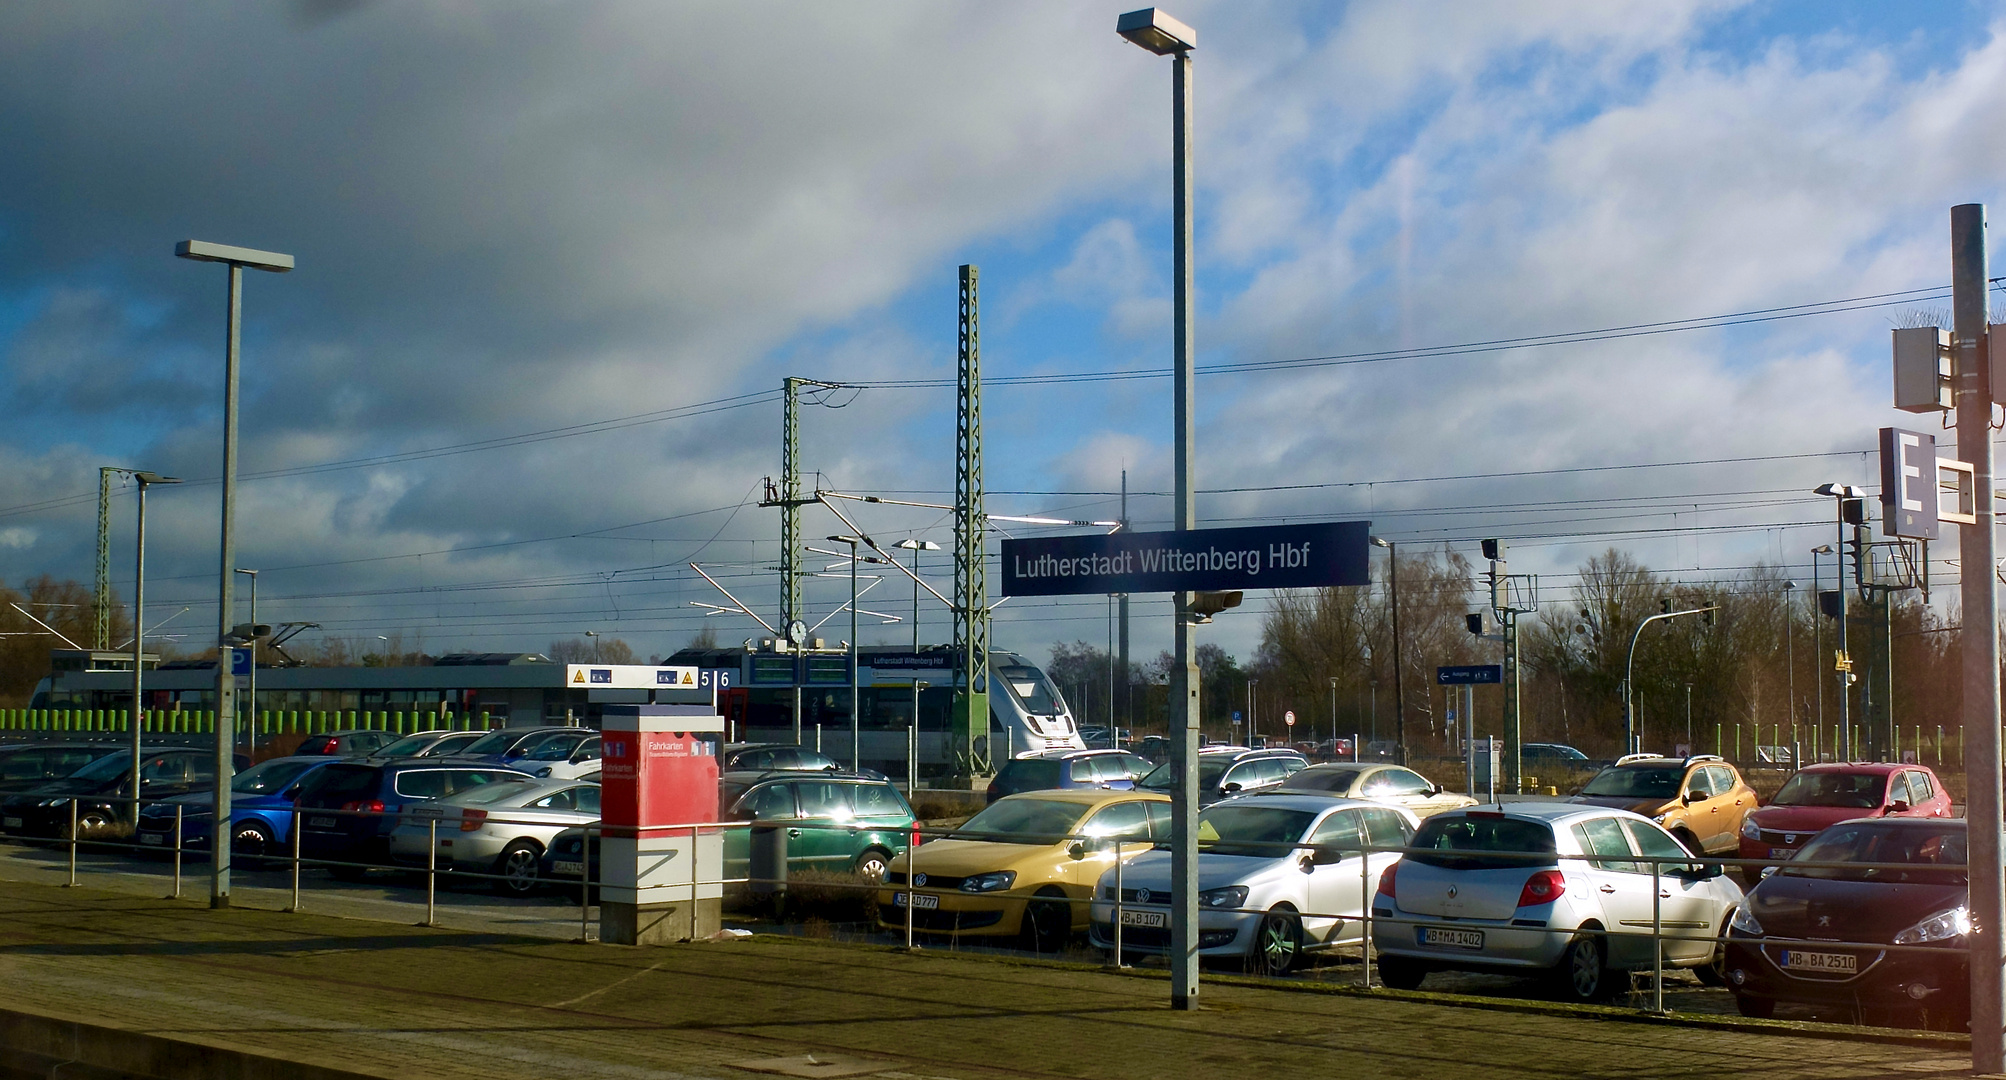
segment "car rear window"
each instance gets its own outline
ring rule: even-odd
[[[1051,760],[1015,759],[1006,764],[997,777],[996,782],[1001,787],[1023,791],[1048,789],[1057,787],[1061,783],[1060,772],[1063,762]]]
[[[1546,824],[1498,816],[1438,815],[1426,820],[1411,842],[1411,847],[1432,850],[1408,853],[1404,858],[1435,867],[1460,870],[1514,869],[1551,865],[1552,860],[1524,856],[1513,858],[1502,853],[1535,853],[1549,855],[1557,851],[1552,831]]]
[[[315,771],[303,783],[300,801],[305,806],[337,806],[347,802],[375,797],[381,785],[380,769],[359,764],[332,764]]]

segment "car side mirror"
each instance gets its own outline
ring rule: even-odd
[[[1223,794],[1233,794],[1242,790],[1242,785],[1237,782],[1229,782],[1222,785],[1219,789]]]
[[[1338,863],[1342,860],[1343,852],[1336,848],[1326,845],[1320,845],[1311,849],[1310,860],[1314,865],[1330,865]]]
[[[1713,879],[1722,876],[1724,869],[1720,864],[1714,863],[1694,864],[1681,876],[1693,881],[1701,881]]]
[[[1697,789],[1686,791],[1681,801],[1688,805],[1694,802],[1703,800],[1708,796]]]
[[[1085,858],[1087,854],[1087,847],[1084,841],[1075,841],[1069,845],[1067,850],[1068,856],[1074,860],[1081,860]]]
[[[1440,796],[1446,790],[1439,782],[1428,791],[1427,796],[1431,798]]]
[[[1911,807],[1906,801],[1896,800],[1887,805],[1887,814],[1902,814],[1910,811]]]
[[[1760,878],[1765,879],[1775,874],[1780,867],[1775,866],[1764,866],[1760,872]]]

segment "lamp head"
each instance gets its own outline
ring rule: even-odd
[[[137,482],[143,485],[170,484],[178,484],[182,482],[181,478],[168,477],[149,471],[135,471],[131,474]]]
[[[1391,550],[1394,546],[1394,543],[1378,536],[1374,536],[1370,538],[1370,543],[1374,546]]]
[[[286,254],[193,240],[177,242],[175,253],[178,257],[199,261],[207,261],[238,265],[276,273],[288,272],[295,267],[294,257]]]
[[[1864,498],[1867,494],[1862,488],[1851,485],[1835,483],[1825,483],[1815,489],[1814,493],[1823,496],[1850,499]]]
[[[935,542],[908,538],[897,542],[893,546],[900,549],[911,550],[941,550],[941,546]]]
[[[1125,13],[1119,16],[1117,27],[1118,34],[1132,43],[1158,55],[1180,54],[1195,48],[1196,40],[1195,30],[1154,7]]]
[[[864,543],[863,540],[857,537],[846,535],[832,535],[826,537],[827,540],[838,543],[847,544],[852,546]]]

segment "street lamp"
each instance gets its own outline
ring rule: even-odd
[[[584,632],[584,636],[591,639],[592,648],[591,661],[596,664],[600,661],[601,654],[600,649],[601,645],[600,641],[600,637],[597,631],[588,630]]]
[[[130,763],[128,781],[133,798],[133,818],[136,827],[140,808],[140,775],[142,752],[142,736],[145,718],[143,702],[143,619],[144,597],[146,491],[149,486],[157,484],[180,484],[182,480],[147,471],[133,470],[130,474],[137,484],[136,567],[134,602],[133,657],[133,712],[129,735]]]
[[[858,652],[858,625],[857,610],[858,588],[857,567],[861,557],[856,548],[865,542],[862,538],[846,535],[827,536],[828,541],[849,545],[850,551],[850,656],[849,660],[851,688],[850,701],[850,724],[852,731],[852,768],[857,771],[861,768],[860,737],[860,680]]]
[[[1400,629],[1396,542],[1374,536],[1370,542],[1389,551],[1392,627],[1394,650],[1394,670],[1396,701],[1396,723],[1397,763],[1405,766],[1408,752],[1405,738],[1404,669],[1402,658],[1402,639]]]
[[[1783,586],[1786,635],[1786,690],[1792,724],[1791,744],[1792,768],[1802,768],[1802,763],[1796,760],[1797,729],[1798,725],[1794,693],[1794,612],[1793,595],[1798,586],[1794,580],[1786,580]]]
[[[908,538],[891,545],[896,548],[913,551],[912,621],[912,644],[916,653],[920,645],[919,610],[919,590],[920,552],[928,550],[941,551],[941,546],[935,542]]]
[[[1814,579],[1812,594],[1814,633],[1814,674],[1817,666],[1817,658],[1822,655],[1822,621],[1819,617],[1822,613],[1822,599],[1820,589],[1820,573],[1819,556],[1833,554],[1835,549],[1830,545],[1819,545],[1812,548]],[[1818,730],[1822,733],[1823,717],[1823,679],[1814,678],[1815,714]]]
[[[238,638],[247,639],[247,644],[251,651],[251,661],[248,671],[249,722],[247,726],[249,751],[254,757],[256,750],[256,740],[259,717],[256,683],[257,660],[256,645],[260,634],[257,617],[257,596],[258,570],[238,568],[235,573],[249,576],[251,585],[250,617],[249,634],[239,633]]]
[[[242,274],[244,267],[277,273],[290,272],[296,263],[291,255],[186,239],[175,246],[176,256],[192,260],[224,263],[227,267],[226,347],[221,520],[217,697],[216,701],[214,814],[212,843],[211,908],[230,907],[230,834],[235,718],[235,683],[228,652],[232,626],[234,571],[234,519],[237,466],[238,385]]]
[[[1337,688],[1339,680],[1335,677],[1329,677],[1331,711],[1330,716],[1330,736],[1332,743],[1331,759],[1335,759],[1337,755],[1335,742],[1337,725]]]
[[[1863,500],[1866,493],[1859,487],[1827,482],[1815,489],[1814,494],[1835,498],[1838,543],[1835,550],[1835,585],[1838,593],[1837,634],[1836,647],[1844,665],[1836,664],[1838,680],[1838,720],[1845,760],[1852,760],[1852,734],[1849,718],[1849,686],[1852,680],[1848,647],[1848,606],[1844,578],[1844,536],[1847,500]]]
[[[1191,159],[1191,55],[1197,36],[1190,27],[1152,7],[1122,14],[1117,21],[1117,34],[1154,54],[1172,58],[1174,329],[1173,333],[1174,475],[1173,529],[1182,533],[1195,527],[1194,409],[1195,353],[1190,304],[1193,281]],[[1197,680],[1189,593],[1177,593],[1175,617],[1171,762],[1176,782],[1172,790],[1172,843],[1171,1006],[1182,1011],[1196,1008],[1199,983],[1197,824],[1198,799],[1196,761],[1199,715],[1194,684]]]

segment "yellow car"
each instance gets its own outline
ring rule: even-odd
[[[909,912],[915,933],[961,938],[1015,939],[1037,952],[1055,952],[1088,926],[1092,891],[1103,873],[1113,867],[1117,853],[1130,860],[1170,835],[1170,798],[1151,792],[1071,789],[1023,793],[999,799],[945,838],[926,843],[894,859],[878,902],[882,927],[903,932]]]

